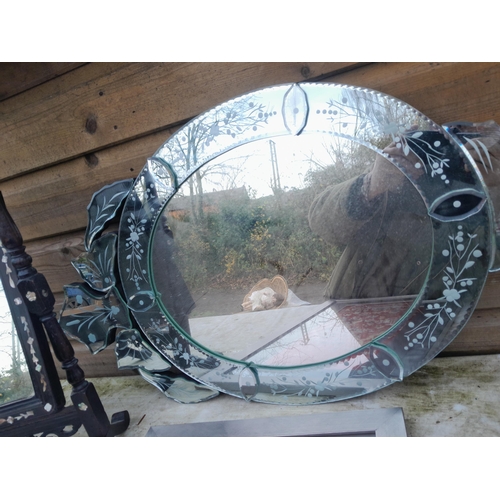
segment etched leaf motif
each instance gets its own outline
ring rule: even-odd
[[[82,253],[77,259],[71,260],[74,267],[89,286],[98,291],[109,291],[116,283],[116,279],[113,271],[115,263],[117,239],[117,235],[113,233],[109,233],[94,241],[90,250],[88,253]]]
[[[475,265],[476,261],[471,259],[478,259],[483,256],[483,251],[473,244],[477,235],[467,233],[468,242],[464,235],[464,227],[459,225],[457,234],[449,236],[448,248],[443,248],[441,254],[448,259],[448,264],[443,271],[442,281],[445,287],[442,292],[442,296],[438,298],[436,302],[427,304],[427,312],[423,315],[425,319],[419,322],[408,322],[409,329],[403,334],[407,340],[404,350],[419,348],[429,349],[432,344],[438,342],[440,333],[438,325],[444,326],[446,321],[453,321],[457,316],[456,308],[460,308],[461,296],[472,293],[472,288],[477,279],[474,275],[466,275],[465,270]]]
[[[131,324],[127,309],[117,290],[113,288],[106,294],[95,292],[86,283],[78,283],[64,288],[66,297],[59,322],[66,334],[85,344],[93,354],[101,351],[114,341],[114,335],[117,328],[130,328]],[[75,307],[75,298],[79,294],[79,304],[88,304]]]
[[[93,241],[104,228],[106,224],[114,218],[121,207],[123,202],[128,195],[134,183],[134,179],[128,179],[105,186],[94,194],[87,208],[88,216],[88,223],[85,236],[85,247],[87,251],[90,249]]]

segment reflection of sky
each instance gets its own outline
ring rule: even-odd
[[[224,154],[202,167],[201,172],[211,170],[210,178],[204,176],[203,187],[205,192],[217,191],[223,189],[245,186],[255,191],[257,198],[264,196],[272,195],[273,171],[270,140],[264,140],[246,144]],[[327,148],[331,136],[313,134],[311,135],[274,137],[271,141],[275,143],[276,156],[281,188],[285,190],[304,188],[304,176],[311,169],[315,169],[315,164],[310,161],[311,155],[319,163],[328,164],[331,160]],[[185,183],[180,192],[185,196],[189,195],[189,188]],[[225,166],[224,173],[220,172],[217,165]]]

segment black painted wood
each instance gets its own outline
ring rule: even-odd
[[[95,388],[86,378],[75,357],[73,348],[58,322],[53,308],[55,299],[45,277],[32,266],[32,258],[26,253],[21,234],[9,213],[0,191],[0,240],[12,265],[17,273],[17,287],[32,320],[34,333],[38,341],[43,345],[47,334],[55,355],[61,364],[72,387],[71,398],[73,406],[65,407],[63,392],[54,366],[49,370],[48,389],[56,402],[47,414],[34,418],[20,418],[7,425],[0,425],[0,435],[41,435],[54,434],[62,436],[74,434],[79,427],[78,422],[84,426],[89,436],[112,436],[120,434],[125,431],[129,424],[130,418],[127,411],[119,412],[113,415],[110,422]],[[11,414],[21,411],[30,412],[30,400],[9,405],[8,410]],[[64,431],[66,427],[72,431]]]

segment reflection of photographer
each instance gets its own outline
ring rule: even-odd
[[[370,298],[418,294],[424,284],[431,252],[432,232],[426,209],[417,191],[403,174],[383,156],[378,155],[370,171],[348,181],[329,187],[313,201],[309,214],[310,228],[330,244],[344,248],[343,254],[333,271],[325,294],[330,298]],[[464,145],[476,163],[487,186],[496,214],[500,214],[500,126],[492,121],[481,123],[456,122],[446,125]],[[435,132],[424,131],[410,137],[418,139],[418,145],[413,146],[423,155],[435,153],[434,147],[442,146],[447,158],[454,158],[451,165],[463,160],[455,147],[436,138]],[[401,143],[395,142],[383,151],[413,176],[423,175],[423,169],[414,168],[418,160],[411,152],[405,157]],[[440,296],[439,282],[432,281],[428,284],[436,289],[428,292],[428,296]],[[465,182],[472,182],[466,167],[465,173],[455,172],[455,176]],[[500,234],[500,221],[497,215],[497,240]]]
[[[331,186],[317,196],[310,207],[309,222],[311,229],[327,242],[344,249],[343,253],[330,278],[325,295],[330,298],[370,298],[418,294],[424,282],[430,258],[432,231],[425,206],[419,194],[408,179],[390,161],[378,154],[370,171],[340,184]],[[411,158],[404,156],[398,144],[394,143],[383,150],[404,167],[410,165]]]

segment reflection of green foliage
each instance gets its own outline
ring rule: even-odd
[[[218,209],[207,214],[202,223],[171,221],[178,250],[178,262],[188,286],[193,290],[209,286],[223,285],[228,287],[247,286],[263,278],[279,274],[283,275],[290,285],[298,284],[306,275],[324,281],[329,276],[340,255],[338,250],[326,244],[310,230],[307,216],[313,193],[309,190],[286,192],[278,196],[253,200],[248,198],[219,205]]]
[[[30,376],[28,371],[24,371],[17,367],[13,366],[7,370],[0,371],[0,405],[26,398],[33,396],[33,388]]]

